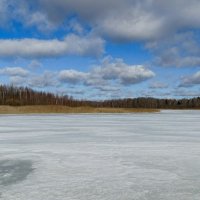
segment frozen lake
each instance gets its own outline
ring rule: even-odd
[[[56,115],[0,115],[0,199],[5,200],[200,200],[200,111],[162,111],[161,113],[137,114],[122,114]]]

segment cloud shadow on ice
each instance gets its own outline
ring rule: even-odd
[[[0,186],[8,186],[14,184],[15,184],[22,181],[26,179],[29,174],[34,170],[32,166],[32,162],[29,160],[1,160],[0,163]]]

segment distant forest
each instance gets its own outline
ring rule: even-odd
[[[186,99],[159,99],[147,97],[136,98],[118,99],[114,99],[102,101],[77,100],[71,97],[55,95],[55,94],[47,92],[39,92],[26,87],[18,87],[2,85],[0,87],[0,105],[20,106],[31,105],[62,105],[72,107],[88,106],[97,107],[125,108],[145,108],[168,109],[182,109],[186,108],[191,109],[191,108],[196,109],[200,109],[200,97],[196,98]]]

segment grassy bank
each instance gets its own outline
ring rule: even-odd
[[[103,108],[83,107],[72,107],[60,106],[56,106],[52,105],[54,106],[0,106],[0,114],[22,114],[41,113],[129,113],[148,112],[159,112],[159,110],[157,109],[148,109],[124,108]]]

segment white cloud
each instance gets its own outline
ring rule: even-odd
[[[35,3],[37,2],[35,1],[17,0],[1,0],[0,3],[0,17],[1,21],[0,22],[0,26],[4,27],[5,29],[5,25],[7,27],[13,28],[12,25],[12,21],[14,20],[21,23],[23,27],[29,27],[34,26],[38,28],[38,30],[43,31],[48,31],[55,30],[56,27],[54,23],[52,23],[44,12],[39,11],[38,7]]]
[[[96,74],[100,76],[105,80],[118,80],[121,84],[125,85],[129,85],[138,83],[149,79],[155,76],[154,72],[153,72],[142,65],[129,65],[125,63],[124,62],[122,59],[114,59],[116,60],[105,59],[102,63],[102,65],[100,66],[95,67],[92,72],[92,74]]]
[[[158,66],[169,67],[196,67],[200,66],[200,53],[199,40],[197,35],[191,32],[188,32],[184,33],[180,33],[165,39],[156,41],[150,42],[146,45],[146,48],[152,52],[155,55],[154,64]]]
[[[8,10],[8,4],[6,3],[9,3],[5,0],[1,0],[0,3],[0,20],[1,18],[0,22],[0,26],[3,26],[1,27],[5,26],[8,20],[9,13]]]
[[[33,75],[28,81],[28,85],[32,87],[43,88],[47,87],[51,87],[51,86],[55,87],[59,84],[58,83],[55,78],[56,77],[56,73],[48,71],[46,71],[41,75]]]
[[[185,33],[185,29],[193,31],[200,28],[200,0],[159,0],[161,1],[153,0],[100,0],[102,1],[94,0],[79,0],[51,0],[51,3],[47,0],[28,1],[24,0],[14,1],[16,0],[2,0],[0,3],[0,12],[1,26],[12,24],[12,20],[19,22],[25,27],[36,27],[41,31],[45,31],[66,30],[70,32],[74,32],[80,36],[70,35],[62,40],[55,39],[49,40],[30,39],[14,40],[0,40],[0,57],[11,57],[15,56],[26,57],[47,57],[71,55],[88,56],[100,55],[104,49],[104,41],[99,36],[100,35],[113,40],[120,41],[134,41],[143,40],[151,43],[148,46],[156,57],[155,63],[160,66],[171,66],[184,67],[193,66],[195,67],[200,65],[200,57],[199,39],[192,39],[192,37],[176,35],[176,33]],[[96,36],[82,36],[89,30]],[[72,19],[72,12],[76,17]],[[154,42],[154,48],[152,45]]]
[[[83,37],[72,34],[65,37],[64,40],[53,39],[51,40],[29,39],[1,39],[0,42],[0,57],[16,57],[35,58],[48,57],[63,56],[69,55],[92,56],[97,56],[103,53],[104,45],[104,41],[100,38],[93,36],[85,36]]]
[[[134,7],[133,8],[131,4],[129,8],[127,4],[127,6],[126,10],[122,10],[121,14],[117,13],[119,12],[118,10],[114,11],[110,15],[106,15],[103,19],[98,19],[95,23],[95,30],[100,33],[106,36],[108,36],[112,39],[118,41],[122,41],[145,40],[154,39],[162,36],[163,35],[165,22],[164,22],[162,17],[158,17],[152,13],[149,13],[144,10],[139,10],[142,8],[136,7],[138,6]]]
[[[60,84],[59,83],[57,79],[57,73],[55,72],[49,71],[45,71],[41,74],[30,73],[32,72],[30,71],[28,71],[20,67],[5,67],[7,68],[0,69],[0,75],[7,75],[9,78],[10,83],[16,86],[28,86],[36,88],[56,87]]]
[[[78,34],[83,34],[84,32],[84,28],[80,23],[79,24],[77,20],[71,20],[69,23],[69,29],[70,29],[74,32]]]
[[[59,74],[59,78],[61,82],[71,83],[74,84],[84,81],[86,78],[86,73],[77,71],[75,70],[62,70]]]
[[[129,65],[125,64],[123,60],[119,59],[112,60],[108,59],[105,59],[101,64],[100,66],[96,66],[92,68],[93,69],[88,72],[82,72],[74,70],[64,70],[60,72],[59,77],[60,81],[73,84],[77,83],[81,83],[85,85],[94,87],[99,88],[105,88],[105,86],[112,85],[114,81],[116,83],[114,84],[126,85],[130,85],[139,83],[149,79],[155,76],[154,72],[141,65]]]
[[[149,87],[149,88],[154,89],[164,89],[168,88],[168,84],[160,82],[152,82]]]
[[[25,21],[25,25],[28,26],[34,26],[36,25],[40,31],[47,32],[55,29],[55,25],[48,20],[45,14],[37,11],[31,14],[27,13],[29,11],[25,11],[21,17],[21,18],[25,18],[26,19]],[[20,14],[22,14],[21,12]],[[28,19],[27,17],[28,15]]]
[[[41,68],[42,67],[42,63],[40,63],[40,62],[36,60],[32,60],[28,66],[30,69],[34,69]]]
[[[40,31],[49,30],[54,30],[62,25],[71,17],[72,13],[78,17],[82,21],[91,27],[95,31],[106,35],[113,39],[120,40],[147,40],[165,36],[185,29],[200,28],[200,0],[158,0],[108,0],[84,0],[84,2],[81,0],[50,0],[40,0],[34,1],[18,0],[20,1],[12,0],[1,0],[0,7],[0,15],[2,23],[9,20],[16,20],[21,22],[25,26],[36,26]]]
[[[24,69],[20,67],[4,67],[6,68],[1,68],[0,71],[0,75],[15,76],[23,77],[27,77],[29,73],[29,71]]]
[[[27,83],[27,78],[26,77],[12,76],[9,78],[11,84],[15,86],[25,86]]]
[[[100,0],[102,1],[94,0],[84,0],[84,4],[82,0],[51,0],[51,4],[48,0],[26,1],[21,0],[22,3],[18,5],[14,0],[10,1],[15,5],[15,9],[13,15],[21,19],[24,23],[28,25],[32,24],[37,26],[40,30],[41,27],[49,29],[53,26],[59,26],[73,13],[89,25],[96,31],[117,40],[125,40],[152,39],[173,33],[188,28],[200,28],[200,4],[199,0],[159,0],[161,1],[153,0]]]
[[[52,0],[50,5],[47,0],[39,0],[42,12],[48,16],[48,20],[52,22],[57,23],[62,21],[73,12],[77,14],[80,18],[87,22],[96,32],[103,34],[117,40],[128,40],[147,39],[154,38],[162,34],[163,34],[166,25],[167,25],[165,17],[161,16],[158,11],[153,8],[157,5],[157,1],[141,0],[136,0],[132,1],[128,0],[120,1],[122,0],[111,0],[107,1],[105,0],[99,1],[89,0],[85,0],[84,3],[80,0],[75,1],[71,0],[67,1],[61,0]],[[164,5],[160,5],[161,9]]]
[[[199,71],[194,74],[193,75],[182,78],[181,83],[179,86],[182,87],[189,87],[197,85],[200,85],[200,71]]]
[[[182,97],[186,98],[193,97],[199,97],[200,95],[200,91],[198,90],[193,90],[189,89],[191,90],[179,88],[174,90],[171,92],[175,97]]]

